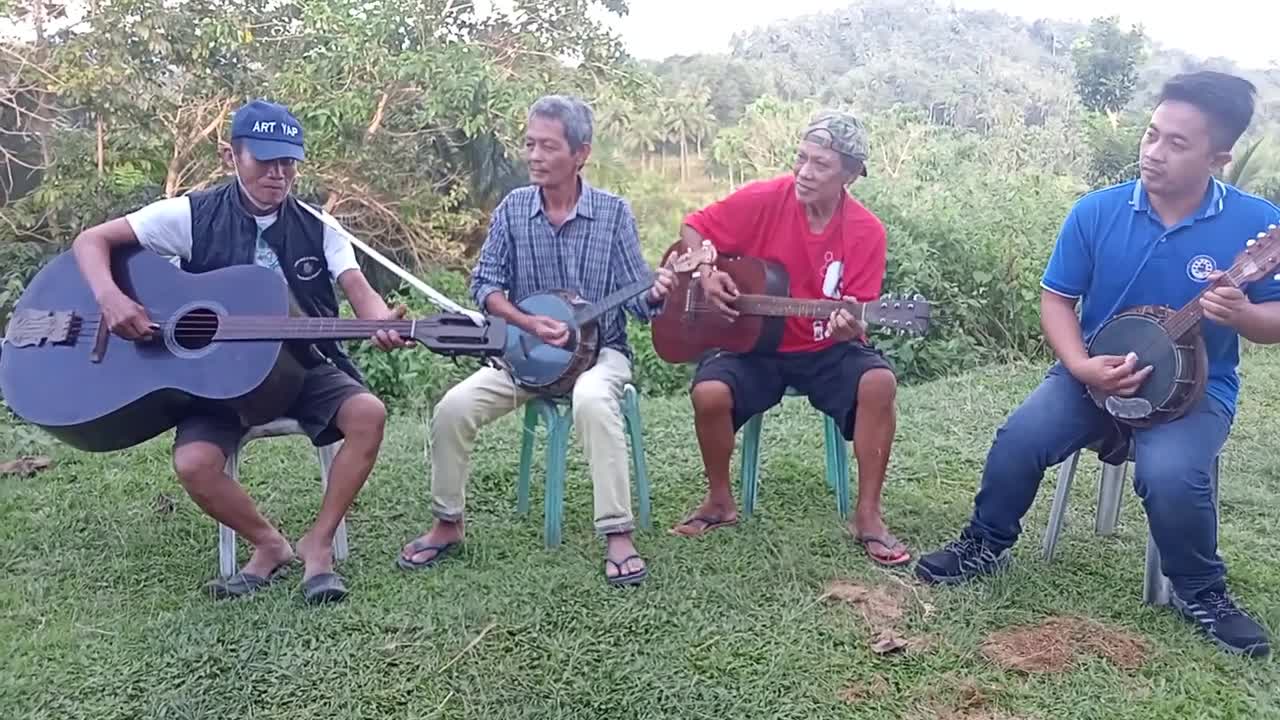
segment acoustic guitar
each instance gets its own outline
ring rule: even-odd
[[[187,273],[151,251],[135,247],[114,250],[111,260],[114,278],[124,293],[143,306],[159,328],[151,341],[129,341],[110,332],[71,252],[61,253],[36,274],[17,303],[7,327],[0,362],[0,392],[13,413],[79,450],[102,452],[134,446],[173,427],[192,410],[212,404],[233,409],[247,426],[280,418],[300,392],[304,373],[301,342],[368,338],[380,330],[395,331],[434,352],[450,356],[493,356],[502,351],[506,323],[496,318],[481,327],[465,315],[449,313],[414,319],[379,321],[301,316],[285,281],[273,270],[253,265],[239,265],[200,274]]]
[[[908,334],[925,334],[929,328],[931,305],[920,295],[896,298],[890,295],[867,303],[830,299],[802,299],[790,297],[789,276],[780,264],[756,257],[719,255],[715,260],[715,268],[729,275],[740,293],[731,306],[740,313],[736,318],[728,318],[716,308],[703,290],[700,279],[689,272],[677,274],[675,284],[661,312],[651,323],[655,353],[670,364],[692,362],[713,349],[742,353],[776,351],[782,340],[785,317],[804,317],[826,319],[837,309],[846,309],[864,325],[877,325]],[[683,246],[676,242],[666,251],[673,254]]]
[[[1124,356],[1131,352],[1137,356],[1136,370],[1151,365],[1151,372],[1133,395],[1114,396],[1089,386],[1088,391],[1095,404],[1120,422],[1135,428],[1149,427],[1182,417],[1203,395],[1207,382],[1208,361],[1200,324],[1203,314],[1199,299],[1215,287],[1228,286],[1242,287],[1271,273],[1280,263],[1280,230],[1272,224],[1268,231],[1246,241],[1246,246],[1220,280],[1210,284],[1178,310],[1162,305],[1143,305],[1126,308],[1105,322],[1089,340],[1086,347],[1090,357],[1102,355]]]
[[[652,287],[656,273],[648,273],[645,277],[621,288],[595,303],[589,303],[573,292],[561,289],[531,294],[515,304],[525,314],[546,316],[567,324],[569,337],[564,346],[555,346],[513,324],[507,324],[505,348],[500,357],[490,362],[508,372],[518,386],[530,392],[549,397],[564,396],[570,392],[577,378],[597,361],[600,350],[598,318]],[[701,263],[714,257],[712,250],[700,249],[679,254],[669,251],[662,262],[677,274],[692,272]]]

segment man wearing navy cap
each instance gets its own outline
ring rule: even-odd
[[[178,197],[164,199],[84,231],[72,245],[80,267],[114,333],[129,339],[150,339],[155,329],[145,310],[123,293],[112,278],[109,261],[112,248],[136,244],[173,259],[187,272],[202,273],[237,264],[257,264],[277,271],[289,286],[302,310],[313,317],[337,317],[339,307],[333,285],[338,283],[361,319],[389,319],[403,316],[404,306],[391,310],[363,276],[348,239],[307,210],[290,193],[305,154],[302,125],[283,105],[255,99],[234,112],[230,146],[222,149],[223,161],[234,171],[235,181]],[[364,387],[360,373],[336,342],[319,342],[306,346],[307,374],[300,396],[286,415],[298,421],[317,447],[343,438],[316,521],[295,547],[263,517],[243,488],[224,473],[225,461],[245,431],[236,416],[210,409],[184,419],[176,429],[174,459],[176,474],[190,496],[205,512],[249,541],[255,549],[240,573],[209,583],[210,593],[220,598],[248,595],[279,578],[298,558],[304,563],[303,592],[308,603],[342,600],[348,591],[333,569],[332,540],[338,526],[371,471],[382,441],[386,412],[382,403]],[[381,332],[371,340],[383,350],[405,346],[398,334]]]

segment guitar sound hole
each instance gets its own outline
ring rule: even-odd
[[[176,343],[185,350],[200,350],[211,344],[219,326],[219,317],[213,310],[202,308],[198,308],[180,316],[175,325],[173,336]]]

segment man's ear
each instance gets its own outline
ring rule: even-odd
[[[1222,151],[1215,153],[1212,162],[1211,167],[1215,173],[1220,173],[1225,171],[1225,167],[1232,161],[1234,155],[1229,151]]]
[[[229,170],[234,170],[234,159],[233,157],[234,151],[230,143],[218,140],[218,154],[225,168]]]

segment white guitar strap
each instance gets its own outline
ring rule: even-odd
[[[484,326],[485,320],[483,315],[475,311],[464,308],[454,302],[399,266],[394,262],[348,232],[334,220],[316,210],[305,202],[299,201],[297,204],[318,219],[328,227],[336,231],[374,260],[421,292],[440,307],[448,311],[465,315],[471,319],[477,326]]]

